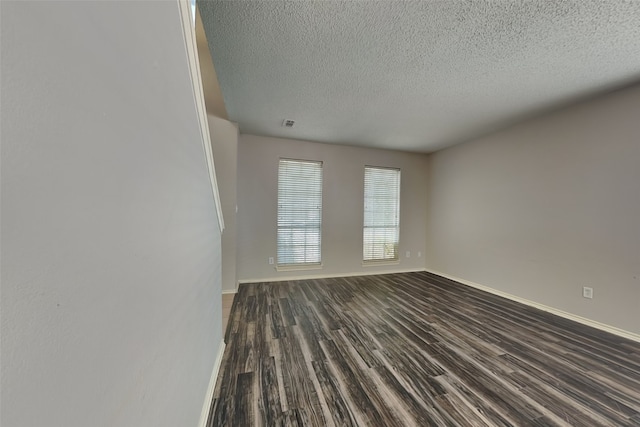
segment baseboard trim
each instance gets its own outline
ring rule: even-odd
[[[640,342],[640,335],[612,326],[599,322],[539,303],[504,292],[487,286],[434,270],[425,269],[424,271],[440,276],[489,293],[545,311],[563,318],[583,324],[636,342]]]
[[[208,387],[207,392],[203,406],[200,419],[198,426],[201,427],[206,427],[206,426],[211,408],[216,382],[221,365],[226,345],[225,341],[222,341],[214,364]]]
[[[264,278],[248,279],[239,280],[238,284],[251,283],[276,282],[285,281],[289,281],[311,279],[322,279],[331,278],[350,277],[359,276],[378,275],[402,273],[419,272],[425,271],[424,268],[415,268],[411,269],[401,270],[379,271],[356,272],[348,273],[324,274],[293,276],[280,276]]]
[[[222,293],[223,295],[228,294],[236,294],[237,292],[237,287],[236,289],[228,290],[222,290]]]

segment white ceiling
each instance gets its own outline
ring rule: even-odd
[[[437,1],[198,1],[209,44],[230,119],[238,122],[242,133],[325,142],[427,152],[470,139],[534,113],[640,79],[640,0],[517,1],[513,0]],[[281,127],[284,118],[297,121],[292,129]]]

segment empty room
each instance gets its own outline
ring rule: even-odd
[[[2,228],[0,424],[4,427],[59,426],[640,426],[640,1],[460,1],[245,1],[173,0],[142,2],[1,2]]]
[[[226,347],[211,412],[210,425],[497,425],[637,425],[640,421],[640,240],[640,87],[632,85],[640,77],[639,4],[615,2],[201,2],[198,7],[229,120],[239,125],[235,174],[235,242],[223,247],[223,292],[236,292],[225,332]],[[233,279],[225,276],[227,246],[234,252]]]

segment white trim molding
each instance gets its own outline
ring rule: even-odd
[[[206,427],[213,399],[213,395],[215,390],[216,382],[223,358],[226,345],[223,339],[221,343],[213,368],[204,402],[198,427]]]
[[[216,176],[209,128],[202,84],[202,80],[196,41],[195,28],[192,13],[192,6],[190,0],[177,0],[181,17],[182,26],[188,61],[189,70],[192,84],[195,106],[197,113],[202,137],[203,147],[207,165],[221,234],[224,229],[224,222]]]
[[[235,289],[229,290],[222,290],[222,294],[224,295],[231,294],[236,294],[238,291],[237,286]]]
[[[418,272],[425,271],[423,268],[414,269],[383,271],[354,272],[348,273],[324,274],[292,276],[282,276],[263,278],[238,280],[238,284],[249,283],[274,282],[298,280],[313,279],[338,278],[343,277],[365,276],[372,275],[378,275],[402,273]]]
[[[609,325],[533,301],[523,298],[483,285],[445,273],[429,269],[412,269],[404,270],[345,273],[341,274],[319,275],[284,276],[239,280],[238,284],[248,283],[275,282],[295,280],[316,279],[346,277],[373,275],[416,272],[425,271],[486,292],[532,307],[542,310],[566,319],[610,333],[636,342],[640,342],[640,335]],[[236,293],[237,291],[223,291],[223,293]]]
[[[433,270],[426,269],[425,271],[483,291],[532,307],[542,310],[566,319],[570,320],[625,338],[638,342],[640,342],[640,335],[577,315],[555,308],[548,306],[523,298],[480,284],[454,276]]]

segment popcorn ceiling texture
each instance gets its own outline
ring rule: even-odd
[[[633,82],[640,77],[640,1],[597,0],[559,1],[295,1],[208,1],[198,2],[230,119],[239,123],[241,133],[426,152],[465,140],[541,110]],[[297,121],[292,130],[281,126],[284,118]]]

